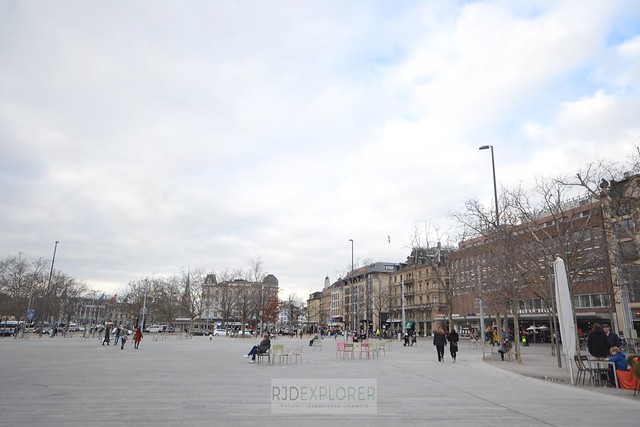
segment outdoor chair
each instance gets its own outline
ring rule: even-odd
[[[349,357],[353,358],[354,348],[354,344],[352,343],[344,343],[344,348],[342,354],[342,356],[343,360],[346,354],[350,354],[351,356]]]
[[[295,350],[290,353],[289,352],[289,357],[295,357],[296,363],[297,365],[298,361],[298,357],[299,357],[301,362],[302,362],[302,354],[304,347],[303,345],[298,345]]]
[[[271,362],[271,349],[269,349],[265,352],[261,353],[256,353],[257,363],[260,364],[263,358],[267,358],[267,364],[270,364]]]
[[[582,375],[582,383],[583,385],[587,374],[589,374],[589,382],[594,384],[595,378],[595,373],[593,369],[587,366],[586,361],[588,364],[588,357],[585,355],[575,355],[574,358],[575,363],[578,370],[576,377],[576,386],[578,384]]]
[[[340,356],[341,356],[344,351],[345,342],[343,341],[340,341],[336,342],[336,358]]]
[[[386,345],[384,341],[380,341],[376,343],[376,347],[375,352],[376,356],[379,356],[381,351],[382,352],[385,353],[386,356],[386,348],[385,350]]]
[[[587,362],[586,365],[588,368],[592,370],[594,382],[594,385],[599,386],[601,385],[606,386],[608,383],[608,362],[606,358],[593,358],[593,360],[591,355],[588,354],[580,357]],[[617,376],[616,379],[617,382]]]
[[[321,339],[314,339],[312,347],[313,351],[317,351],[315,350],[321,351],[322,349],[322,343]]]
[[[276,363],[275,362],[276,357],[278,358],[279,362],[284,362],[285,357],[289,361],[289,353],[285,352],[284,345],[282,344],[278,344],[273,346],[273,353],[272,364]]]
[[[363,354],[366,354],[367,359],[371,358],[370,357],[371,352],[370,351],[370,344],[366,342],[362,342],[360,346],[359,358],[361,359],[363,358]]]
[[[506,353],[505,354],[505,360],[512,361],[513,349],[513,347],[509,347]]]

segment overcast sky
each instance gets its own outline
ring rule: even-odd
[[[51,259],[55,240],[59,241],[55,267],[100,291],[113,292],[140,278],[178,274],[190,267],[216,272],[247,267],[251,259],[261,258],[265,271],[278,277],[283,298],[293,292],[304,298],[351,265],[351,238],[356,260],[400,262],[406,259],[415,225],[428,219],[445,231],[453,223],[448,215],[476,196],[490,207],[493,199],[490,151],[478,151],[479,145],[494,145],[498,186],[533,185],[537,177],[570,174],[595,159],[624,161],[640,143],[640,2],[632,0],[518,1],[81,1],[1,1],[0,6],[0,258],[19,253]]]

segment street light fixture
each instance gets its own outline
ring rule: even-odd
[[[495,169],[494,153],[492,145],[485,145],[480,147],[479,146],[479,150],[483,150],[490,149],[491,151],[492,166],[493,178],[494,196],[495,208],[495,216],[496,214],[495,221],[496,229],[500,226],[499,219],[499,212],[497,192],[496,176]]]

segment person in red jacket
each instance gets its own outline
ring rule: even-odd
[[[134,340],[134,349],[138,349],[139,347],[140,341],[142,340],[143,336],[142,332],[140,328],[136,328],[133,340]]]

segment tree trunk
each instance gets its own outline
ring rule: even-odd
[[[521,351],[521,347],[519,323],[519,314],[517,310],[514,310],[514,329],[515,351],[515,358],[518,363],[522,364]],[[511,307],[516,307],[513,303]]]

